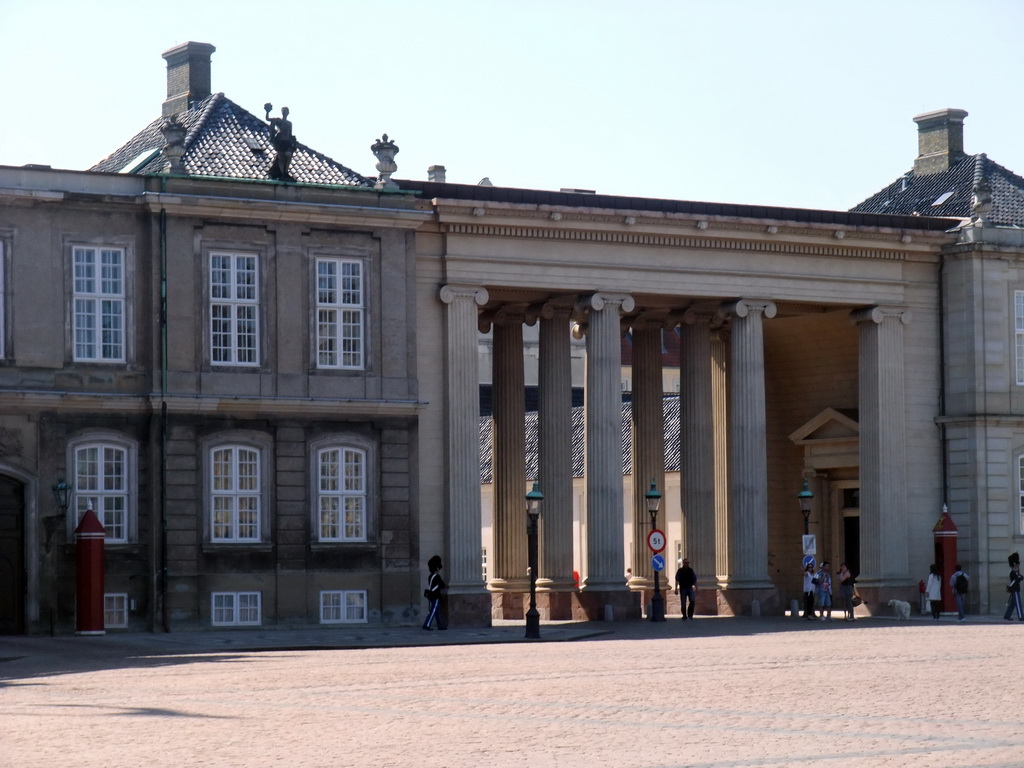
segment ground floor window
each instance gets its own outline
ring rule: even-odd
[[[213,626],[256,626],[262,624],[261,609],[261,592],[216,592],[211,594],[211,622]]]
[[[367,619],[366,607],[367,601],[367,594],[365,590],[333,590],[320,592],[320,620],[322,624],[343,623],[365,623]]]
[[[104,626],[106,629],[117,628],[126,628],[128,625],[128,614],[129,602],[127,593],[106,593],[104,596]]]

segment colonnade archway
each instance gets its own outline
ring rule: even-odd
[[[680,492],[675,504],[665,505],[660,515],[678,514],[677,523],[683,548],[700,577],[702,613],[743,613],[756,599],[764,612],[778,610],[790,596],[789,542],[798,549],[801,520],[795,501],[789,510],[786,489],[799,490],[801,455],[792,442],[784,449],[774,436],[796,409],[775,360],[766,360],[766,348],[796,359],[787,329],[765,341],[765,327],[842,328],[846,360],[842,376],[855,382],[839,389],[861,413],[860,472],[875,490],[861,494],[858,524],[863,589],[906,576],[906,527],[904,515],[905,483],[902,471],[892,471],[905,447],[902,411],[902,331],[910,315],[899,308],[810,307],[757,296],[706,300],[599,291],[559,294],[495,286],[447,284],[439,294],[446,305],[451,552],[449,574],[456,611],[491,611],[492,617],[521,618],[529,582],[524,495],[535,478],[546,496],[541,520],[538,601],[544,618],[637,618],[653,584],[650,556],[645,543],[650,524],[643,497],[651,479],[665,489],[661,333],[680,334]],[[488,583],[481,584],[478,400],[475,360],[479,330],[493,330],[493,550],[488,553]],[[569,337],[571,326],[586,339],[585,478],[578,541],[573,534],[573,484],[570,441],[572,412]],[[527,478],[524,431],[523,326],[540,322],[538,378],[538,472]],[[631,498],[624,499],[620,335],[629,329],[633,345]],[[788,477],[769,477],[769,467],[783,467]],[[671,579],[675,559],[671,555],[662,583]],[[581,564],[579,588],[574,581],[574,561]],[[623,525],[633,546],[624,546]],[[633,572],[627,584],[624,566]]]

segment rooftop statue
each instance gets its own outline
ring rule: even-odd
[[[289,166],[297,143],[292,131],[292,123],[288,120],[289,110],[286,106],[282,108],[280,118],[270,118],[270,112],[273,108],[271,102],[264,105],[267,120],[270,126],[270,141],[276,151],[276,155],[269,170],[269,178],[281,181],[296,181],[289,173]]]

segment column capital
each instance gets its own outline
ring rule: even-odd
[[[487,290],[481,286],[464,285],[456,284],[448,284],[441,286],[439,292],[439,297],[442,302],[449,305],[458,299],[471,299],[479,306],[486,304],[489,299],[489,295]]]
[[[705,325],[713,327],[721,324],[725,319],[719,310],[711,309],[700,309],[688,308],[682,313],[681,324],[690,325]]]
[[[853,310],[850,314],[850,319],[853,324],[859,324],[869,322],[880,325],[887,319],[898,319],[904,326],[912,321],[912,311],[905,307],[877,305]]]
[[[635,300],[628,294],[621,294],[602,292],[597,292],[582,297],[578,300],[576,305],[579,310],[585,310],[602,311],[610,304],[617,304],[622,311],[628,312],[633,310],[635,306]]]
[[[753,313],[760,313],[768,319],[775,317],[777,310],[775,303],[767,299],[747,298],[721,304],[716,312],[723,319],[733,316],[744,318]]]
[[[547,302],[540,307],[539,316],[543,319],[550,320],[558,318],[562,318],[569,319],[573,311],[573,307],[565,304],[558,304],[551,302]]]

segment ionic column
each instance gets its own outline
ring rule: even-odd
[[[731,317],[731,351],[729,377],[729,465],[728,469],[729,501],[729,569],[726,586],[732,589],[771,588],[772,584],[768,575],[767,466],[765,384],[763,317],[773,318],[777,309],[772,302],[765,300],[743,299],[720,307],[720,315]]]
[[[719,484],[718,471],[724,476],[725,462],[716,463],[716,445],[724,445],[724,377],[719,367],[721,360],[714,360],[712,322],[717,319],[716,315],[688,310],[684,316],[684,323],[680,328],[680,415],[681,506],[683,523],[683,552],[704,585],[715,584],[718,571],[716,539],[716,516]],[[717,345],[720,352],[722,345],[718,340]]]
[[[489,301],[486,289],[477,286],[445,285],[440,290],[439,298],[447,305],[446,319],[447,341],[446,351],[448,455],[447,462],[449,477],[448,516],[448,534],[449,548],[445,568],[451,594],[485,592],[480,576],[480,557],[482,521],[480,495],[478,338],[477,308]]]
[[[651,554],[646,543],[651,524],[645,497],[652,480],[656,481],[658,490],[664,494],[664,431],[662,353],[662,320],[642,319],[633,323],[632,408],[632,524],[633,555],[631,563],[635,580],[641,581],[637,586],[653,588],[653,570],[651,564]],[[658,526],[664,531],[665,504],[659,511]]]
[[[570,333],[571,307],[559,307],[548,304],[541,309],[539,349],[539,485],[545,497],[540,520],[540,556],[538,588],[557,591],[574,589],[573,567],[572,434],[572,395]]]
[[[623,497],[621,395],[620,310],[631,311],[634,305],[632,297],[625,295],[597,293],[586,298],[582,306],[589,311],[587,330],[586,392],[587,560],[588,564],[584,590],[605,592],[626,590],[623,575],[624,556],[623,537]]]
[[[501,309],[493,321],[493,373],[492,377],[493,427],[494,566],[490,587],[493,591],[527,591],[529,587],[525,502],[526,484],[523,331],[524,313]]]
[[[862,575],[858,581],[865,586],[882,585],[907,579],[909,575],[907,515],[905,395],[903,326],[911,321],[911,312],[903,308],[877,306],[851,312],[851,319],[859,328],[860,559]]]

